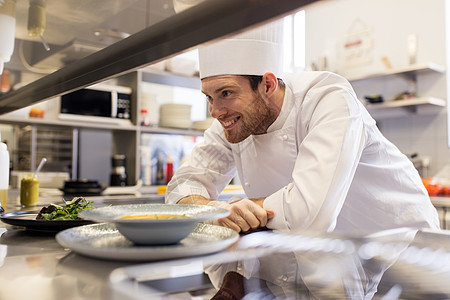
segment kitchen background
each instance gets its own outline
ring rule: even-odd
[[[441,100],[437,105],[428,103],[395,107],[368,106],[383,133],[414,161],[423,176],[433,176],[449,163],[449,154],[446,104],[448,84],[446,75],[448,30],[447,17],[449,8],[447,0],[426,1],[422,0],[342,0],[338,1],[324,1],[327,5],[315,4],[286,20],[286,37],[295,36],[294,40],[287,37],[286,70],[295,71],[306,69],[328,70],[341,74],[349,79],[363,102],[366,96],[381,95],[387,103],[397,96],[406,97],[410,94]],[[132,121],[134,127],[123,130],[84,125],[77,132],[77,141],[72,139],[70,146],[78,146],[79,165],[76,173],[72,172],[74,160],[70,158],[63,166],[47,165],[47,171],[67,171],[72,177],[96,179],[105,184],[109,179],[111,156],[120,152],[127,154],[127,170],[131,186],[141,177],[145,184],[156,183],[156,169],[159,149],[164,144],[164,167],[168,155],[173,159],[175,169],[195,143],[201,140],[201,131],[185,128],[180,131],[160,130],[158,126],[161,105],[171,103],[191,105],[191,121],[208,120],[206,102],[199,90],[199,82],[187,86],[144,79],[150,74],[172,74],[176,78],[186,77],[196,79],[196,52],[189,52],[146,68],[141,72],[108,81],[108,84],[132,86],[135,99]],[[122,8],[121,18],[114,16],[110,10],[104,13],[110,17],[93,24],[95,28],[112,29],[117,33],[124,32],[133,33],[174,13],[171,1],[131,1]],[[26,108],[0,117],[2,140],[7,140],[14,154],[18,154],[20,139],[30,133],[32,128],[25,126],[23,121],[29,120],[30,108]],[[17,57],[20,43],[16,42],[16,50],[12,61],[4,67],[10,70],[13,85],[20,85],[34,80],[44,75],[23,68]],[[33,106],[45,110],[44,120],[59,122],[59,97]],[[35,64],[38,68],[61,67],[63,55],[57,55]],[[100,157],[96,162],[108,165],[99,172],[99,168],[85,169],[90,165],[80,161],[92,161],[92,157]],[[26,53],[43,46],[35,40],[32,45],[25,46]],[[141,109],[148,110],[145,117],[150,126],[140,127],[142,119]],[[110,42],[115,42],[114,37],[104,35],[101,47]],[[49,33],[49,44],[58,44],[57,38]],[[55,129],[55,123],[30,123],[35,126],[48,125]],[[33,165],[28,164],[26,168],[34,168],[40,159],[36,157]],[[386,72],[399,74],[383,76],[372,76]],[[83,24],[79,31],[87,33],[87,25]],[[47,1],[47,10],[51,11],[53,2]],[[12,168],[20,170],[18,158]],[[98,136],[103,136],[105,142],[99,143]],[[23,28],[16,33],[24,37]],[[144,17],[138,16],[142,11],[147,12]],[[49,23],[47,31],[55,30]],[[138,20],[135,24],[123,20]],[[73,138],[73,123],[69,127]],[[17,3],[24,7],[23,0]],[[98,39],[89,42],[100,43]],[[18,128],[12,125],[21,123]]]
[[[346,76],[348,79],[368,77],[373,74],[379,74],[390,70],[382,60],[386,58],[392,67],[392,71],[407,69],[412,65],[422,65],[433,63],[448,69],[448,44],[450,31],[448,29],[449,1],[399,0],[395,1],[383,0],[376,1],[366,0],[345,0],[341,1],[327,1],[326,5],[316,5],[306,11],[306,57],[307,65],[318,64],[326,58],[328,63],[326,68]],[[406,154],[411,155],[416,154],[430,163],[427,175],[435,175],[449,162],[450,152],[448,141],[447,111],[444,106],[420,105],[411,109],[403,107],[370,110],[382,132]],[[390,100],[409,89],[409,80],[400,75],[375,77],[363,80],[351,81],[360,99],[375,94],[381,94],[385,100]],[[417,96],[429,96],[438,98],[446,101],[449,87],[448,80],[445,72],[417,72]],[[416,38],[416,53],[410,62],[408,38]],[[353,41],[362,41],[355,47],[350,46]]]

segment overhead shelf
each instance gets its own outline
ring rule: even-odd
[[[105,129],[112,130],[135,131],[137,126],[131,125],[114,125],[109,123],[87,122],[77,121],[57,120],[51,119],[29,118],[6,116],[0,116],[0,123],[12,124],[35,125],[44,125],[65,127],[82,128],[86,128]]]
[[[23,87],[0,96],[0,114],[17,110],[31,105],[40,101],[52,98],[117,76],[143,67],[195,47],[203,43],[228,35],[282,16],[299,9],[318,0],[284,0],[281,6],[278,1],[264,0],[257,1],[251,0],[217,0],[215,1],[205,1],[191,8],[170,17],[86,57],[68,65]]]
[[[413,65],[407,67],[395,69],[390,69],[380,72],[372,73],[364,75],[357,76],[351,77],[351,76],[346,78],[351,82],[362,80],[388,76],[393,75],[400,75],[405,76],[414,75],[419,73],[430,72],[445,73],[445,67],[441,65],[431,62],[428,63]]]
[[[179,75],[164,71],[160,71],[146,70],[142,72],[142,82],[154,83],[173,86],[196,89],[201,90],[201,82],[199,77]]]
[[[116,125],[105,123],[78,122],[74,121],[58,120],[32,118],[14,117],[6,116],[0,116],[0,123],[7,124],[37,125],[43,125],[64,127],[79,128],[86,128],[101,129],[123,131],[135,131],[139,129],[142,133],[174,134],[183,135],[198,136],[202,136],[204,132],[200,130],[186,129],[171,128],[155,127],[139,126],[131,125]]]

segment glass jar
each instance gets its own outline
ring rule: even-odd
[[[21,181],[20,194],[20,202],[22,206],[34,206],[37,204],[39,196],[39,181],[36,174],[24,174],[22,177]]]

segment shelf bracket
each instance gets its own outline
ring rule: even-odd
[[[417,105],[410,105],[412,106],[407,106],[401,107],[409,113],[414,114],[416,114],[418,111]]]
[[[402,77],[406,80],[408,81],[408,90],[407,92],[411,95],[417,95],[417,76],[415,72],[405,72],[407,73],[398,74],[398,76]]]

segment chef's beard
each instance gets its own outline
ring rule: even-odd
[[[238,143],[246,139],[251,135],[255,135],[262,134],[266,133],[268,128],[275,120],[277,116],[272,112],[267,104],[259,94],[255,93],[255,97],[253,102],[247,106],[245,110],[241,114],[238,126],[230,130],[224,130],[226,139],[231,143]]]

